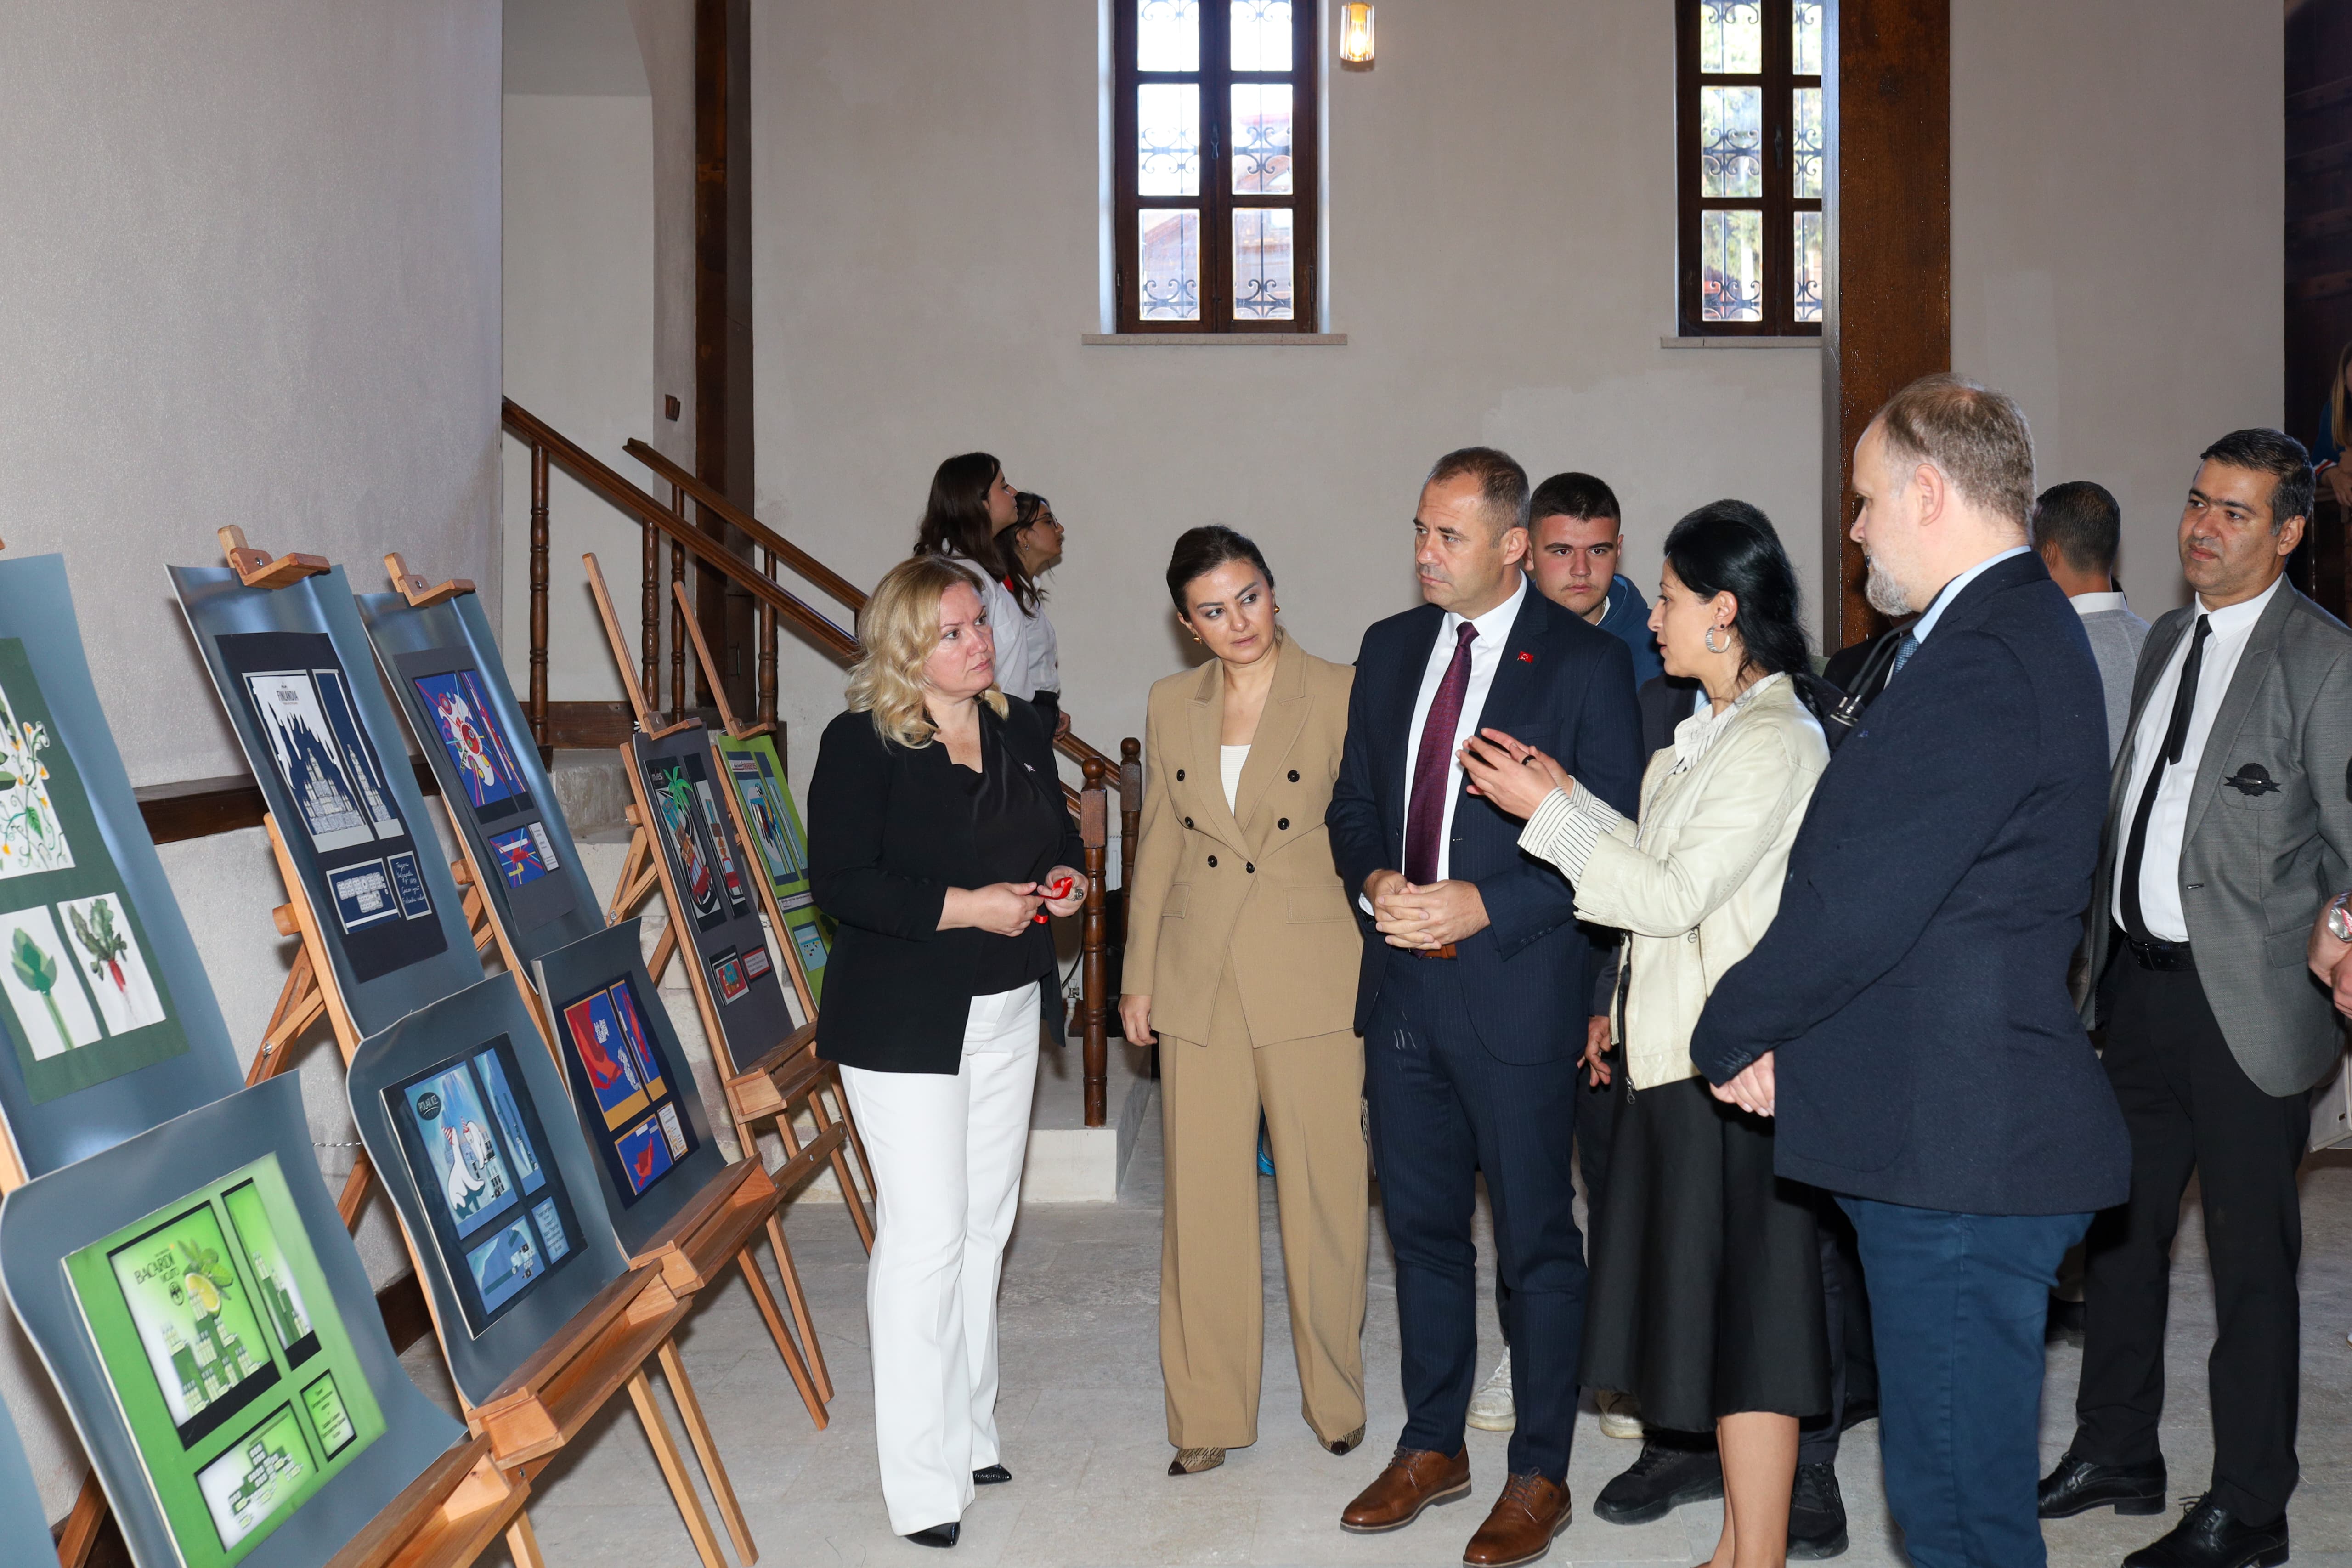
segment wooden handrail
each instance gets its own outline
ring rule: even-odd
[[[508,398],[501,405],[504,426],[604,500],[635,516],[691,552],[700,563],[714,568],[798,626],[828,653],[844,661],[855,658],[860,649],[855,636],[680,520],[677,514]]]

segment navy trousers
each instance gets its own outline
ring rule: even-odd
[[[1843,1196],[1838,1200],[1853,1222],[1868,1286],[1881,1392],[1881,1447],[1887,1500],[1914,1568],[2042,1568],[2047,1561],[2035,1505],[2040,1463],[2038,1435],[2048,1296],[2063,1253],[2084,1236],[2092,1215],[1988,1216],[1909,1207]]]
[[[1587,1279],[1582,1239],[1573,1215],[1570,1169],[1577,1095],[1577,1049],[1532,1066],[1503,1063],[1488,1053],[1468,1022],[1454,963],[1391,953],[1365,1041],[1367,1100],[1384,1218],[1396,1260],[1403,1391],[1408,1415],[1401,1446],[1451,1454],[1463,1447],[1467,1409],[1477,1379],[1475,1257],[1472,1230],[1476,1174],[1485,1173],[1496,1239],[1498,1272],[1509,1289],[1507,1314],[1517,1422],[1509,1445],[1508,1468],[1564,1484],[1574,1423]]]

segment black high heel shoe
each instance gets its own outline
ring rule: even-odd
[[[960,1522],[951,1521],[906,1534],[905,1539],[918,1545],[939,1548],[951,1548],[957,1543],[960,1534]]]
[[[972,1471],[973,1483],[981,1486],[1007,1483],[1013,1479],[1011,1472],[999,1462]]]

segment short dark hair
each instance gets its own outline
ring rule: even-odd
[[[1424,485],[1438,484],[1467,474],[1478,479],[1482,507],[1497,537],[1510,529],[1527,527],[1528,513],[1528,482],[1525,469],[1506,453],[1489,447],[1470,447],[1452,451],[1438,459],[1428,473]]]
[[[1546,518],[1558,515],[1581,520],[1603,519],[1622,523],[1619,501],[1608,483],[1594,476],[1575,470],[1552,475],[1536,487],[1530,499],[1528,514],[1531,526]]]
[[[1729,591],[1738,601],[1733,629],[1741,640],[1748,664],[1766,674],[1811,671],[1810,653],[1800,618],[1800,595],[1796,574],[1768,516],[1749,502],[1727,499],[1706,504],[1679,520],[1664,541],[1663,556],[1686,589],[1704,599]]]
[[[2273,427],[2251,427],[2228,433],[2200,453],[2200,459],[2270,474],[2275,481],[2271,499],[2271,526],[2274,531],[2289,518],[2310,516],[2314,497],[2314,474],[2306,448],[2296,439]]]
[[[1930,464],[1941,472],[1964,500],[2030,529],[2034,492],[2034,457],[2031,432],[2021,408],[2006,395],[1955,374],[1940,373],[1917,379],[1896,393],[1874,417],[1889,457]]]
[[[1166,574],[1168,588],[1180,615],[1190,616],[1183,591],[1192,581],[1226,563],[1244,560],[1255,565],[1271,589],[1276,580],[1257,545],[1246,536],[1223,524],[1210,524],[1188,530],[1176,540]]]
[[[2111,492],[2095,481],[2080,480],[2061,483],[2045,490],[2036,499],[2032,534],[2036,548],[2054,547],[2067,565],[2076,572],[2112,574],[2119,546],[2121,523],[2120,509]]]

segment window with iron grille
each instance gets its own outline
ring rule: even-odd
[[[1823,295],[1823,197],[1827,163],[1822,71],[1826,40],[1823,0],[1677,0],[1677,128],[1679,178],[1678,332],[1683,335],[1805,335],[1820,333]]]
[[[1120,332],[1311,332],[1316,331],[1318,6],[1309,0],[1114,0],[1115,100],[1115,276]]]

